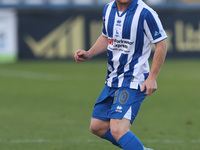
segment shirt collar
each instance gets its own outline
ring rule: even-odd
[[[132,12],[137,4],[138,0],[133,0],[129,5],[127,9],[131,10]],[[116,1],[115,1],[112,7],[114,8],[118,8],[117,7]]]

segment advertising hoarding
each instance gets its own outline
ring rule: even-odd
[[[17,58],[17,16],[15,11],[11,9],[0,9],[0,63],[5,63],[16,62]]]
[[[33,11],[28,13],[24,13],[23,11],[19,13],[19,30],[20,34],[19,39],[19,59],[29,59],[50,60],[59,59],[63,60],[73,58],[74,52],[78,49],[83,49],[88,50],[95,42],[97,38],[101,35],[102,27],[102,10],[94,10],[90,9],[86,11],[84,10],[73,10],[53,11],[39,12]],[[163,10],[159,10],[157,11],[168,36],[167,42],[168,46],[168,53],[167,57],[200,57],[200,15],[199,17],[200,10],[171,10],[165,9]]]

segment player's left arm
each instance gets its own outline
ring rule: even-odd
[[[167,51],[167,47],[166,40],[164,40],[155,44],[156,48],[154,55],[152,64],[150,73],[147,79],[143,84],[141,91],[143,92],[145,89],[146,87],[146,91],[145,94],[147,95],[151,95],[155,90],[156,92],[157,86],[157,80],[156,82],[159,73],[164,62],[166,55]]]

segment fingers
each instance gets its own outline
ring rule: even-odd
[[[147,84],[147,82],[144,82],[142,88],[141,87],[141,92],[144,92],[144,90],[146,95],[150,95],[157,90],[157,84]],[[146,90],[146,91],[145,92],[145,90]]]
[[[79,57],[85,54],[85,51],[81,50],[78,50],[76,53],[78,57],[79,55]]]
[[[77,59],[81,57],[79,56],[83,55],[83,52],[81,50],[77,50],[79,51],[76,51],[74,56],[76,60]]]
[[[147,88],[146,92],[145,93],[146,95],[150,95],[157,90],[154,88]]]
[[[141,89],[141,92],[144,92],[146,86],[144,82],[143,85]]]
[[[75,53],[74,57],[77,63],[82,62],[87,60],[86,53],[86,51],[82,50],[77,50]]]

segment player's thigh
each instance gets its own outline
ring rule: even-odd
[[[111,107],[113,103],[113,99],[115,90],[114,90],[107,86],[105,86],[96,102],[93,109],[92,118],[96,118],[96,119],[109,121],[110,119],[108,115]]]
[[[105,135],[105,133],[109,130],[110,126],[110,121],[97,119],[95,118],[91,118],[90,127],[91,132],[101,137],[104,135]]]
[[[144,93],[139,90],[132,89],[126,88],[119,88],[119,89],[115,94],[115,98],[113,103],[109,112],[109,117],[113,119],[118,119],[123,120],[121,119],[125,118],[129,120],[130,120],[131,124],[132,124],[134,120],[137,115],[141,105],[143,101],[146,96]]]

